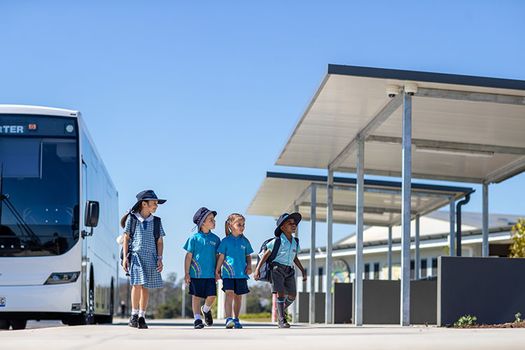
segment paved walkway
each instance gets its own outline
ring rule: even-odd
[[[525,329],[485,329],[465,330],[428,327],[368,326],[363,327],[343,326],[318,326],[298,325],[288,329],[278,329],[273,325],[268,324],[246,323],[243,330],[227,330],[218,325],[200,330],[194,330],[191,323],[186,320],[150,321],[150,329],[144,330],[132,329],[123,324],[69,327],[53,325],[46,328],[37,328],[18,331],[0,331],[1,349],[34,349],[38,348],[58,350],[67,349],[144,349],[148,350],[165,349],[248,349],[313,349],[317,350],[350,349],[404,349],[450,349],[524,349]]]

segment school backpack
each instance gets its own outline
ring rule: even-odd
[[[127,256],[128,262],[131,262],[131,247],[138,220],[133,214],[129,214],[130,222],[130,228],[128,244],[128,251]],[[160,217],[153,216],[153,230],[155,242],[157,243],[160,237],[160,233],[161,221]],[[120,256],[121,264],[122,266],[123,254],[123,247],[121,247]],[[157,249],[157,245],[156,246]]]
[[[264,241],[261,247],[257,257],[257,267],[262,257],[267,250],[267,244],[271,242],[271,241],[275,239],[274,247],[273,248],[270,255],[263,265],[259,268],[259,280],[268,282],[272,283],[271,276],[272,264],[276,257],[281,243],[281,239],[276,239],[280,237],[278,237],[274,237]],[[296,236],[294,238],[298,246],[299,244],[299,240]]]

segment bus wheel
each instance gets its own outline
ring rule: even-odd
[[[94,297],[94,291],[91,287],[89,290],[88,301],[88,305],[87,312],[85,316],[86,322],[86,324],[93,324],[95,323],[94,308],[94,302],[95,304]]]
[[[10,322],[9,321],[4,319],[0,319],[0,330],[9,330],[10,326]]]
[[[10,320],[11,325],[13,330],[20,330],[25,329],[27,324],[27,320],[23,319],[17,319],[15,320]]]

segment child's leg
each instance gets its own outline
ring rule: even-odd
[[[234,318],[239,318],[242,301],[242,295],[240,295],[234,294],[233,303],[233,308]]]
[[[196,296],[192,296],[192,308],[195,319],[201,319],[201,309],[200,311],[201,302],[202,298]]]
[[[141,290],[140,299],[140,303],[139,310],[140,308],[139,315],[141,317],[145,317],[145,314],[147,307],[149,299],[149,289],[142,286]]]
[[[277,292],[277,311],[279,320],[283,320],[285,317],[285,293],[283,292]]]
[[[132,315],[134,314],[138,314],[142,286],[140,285],[132,285],[131,294],[132,311]]]
[[[295,293],[291,293],[287,295],[285,301],[285,309],[286,309],[294,302],[296,298],[296,294]]]
[[[225,308],[225,317],[227,318],[231,318],[232,316],[232,303],[233,305],[235,295],[233,290],[226,290],[225,293],[225,304],[224,302]]]
[[[205,300],[204,311],[207,312],[211,309],[212,306],[215,301],[216,297],[214,296],[208,296]]]

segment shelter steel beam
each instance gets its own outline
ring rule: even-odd
[[[449,243],[449,254],[450,256],[454,256],[456,255],[455,242],[456,238],[455,237],[455,201],[452,197],[449,207],[449,216],[450,214],[449,220],[450,224]]]
[[[412,159],[411,148],[412,126],[412,96],[404,92],[403,97],[402,135],[403,142],[402,143],[402,226],[401,249],[401,290],[400,313],[400,324],[403,326],[410,326],[410,260],[411,200],[411,177]]]
[[[393,232],[392,226],[389,226],[388,229],[388,248],[387,255],[388,275],[388,280],[392,280],[392,230]]]
[[[482,195],[482,257],[489,257],[489,220],[488,195],[489,197],[488,188],[488,183],[483,183],[482,188],[483,186]]]
[[[332,296],[331,292],[332,288],[332,262],[333,226],[333,197],[334,175],[334,171],[328,168],[327,185],[327,212],[326,216],[327,230],[326,262],[325,273],[326,284],[325,303],[325,324],[332,324]]]
[[[415,267],[414,265],[415,271],[415,280],[419,280],[421,276],[421,268],[420,247],[420,215],[416,215],[415,222]]]
[[[438,150],[447,151],[453,153],[454,151],[461,152],[472,152],[472,154],[485,154],[488,156],[495,154],[524,155],[525,153],[525,148],[521,147],[502,146],[485,144],[480,144],[457,142],[420,139],[412,139],[412,144],[417,148],[433,150]],[[367,136],[367,142],[372,142],[394,144],[401,144],[403,140],[399,137],[373,135]]]
[[[317,192],[315,183],[310,186],[311,194],[310,219],[311,227],[311,234],[310,257],[309,266],[310,274],[309,285],[310,283],[309,302],[309,323],[311,324],[315,323],[315,275],[316,263],[315,259],[316,245],[316,207],[317,203],[316,196]]]
[[[483,182],[490,183],[497,183],[522,172],[525,170],[525,157],[521,157],[499,169],[496,170],[489,174]]]
[[[356,244],[355,267],[355,275],[354,286],[355,293],[354,297],[355,301],[354,309],[355,311],[354,324],[360,327],[363,323],[363,272],[364,268],[363,257],[363,243],[364,221],[364,138],[359,138],[357,146],[357,157],[356,161],[357,167],[356,179],[357,177],[356,198]]]
[[[355,147],[356,147],[359,140],[365,138],[369,135],[380,126],[383,122],[387,120],[389,116],[397,110],[401,105],[403,101],[401,93],[390,100],[372,119],[365,127],[360,130],[357,134],[343,149],[334,159],[329,165],[328,168],[332,170],[337,169],[347,158],[352,152]]]
[[[525,106],[525,97],[523,96],[509,95],[493,93],[489,93],[473,92],[452,90],[428,88],[423,88],[419,87],[416,96],[419,97],[426,97],[447,99],[468,101],[475,102],[484,102],[516,105]]]

